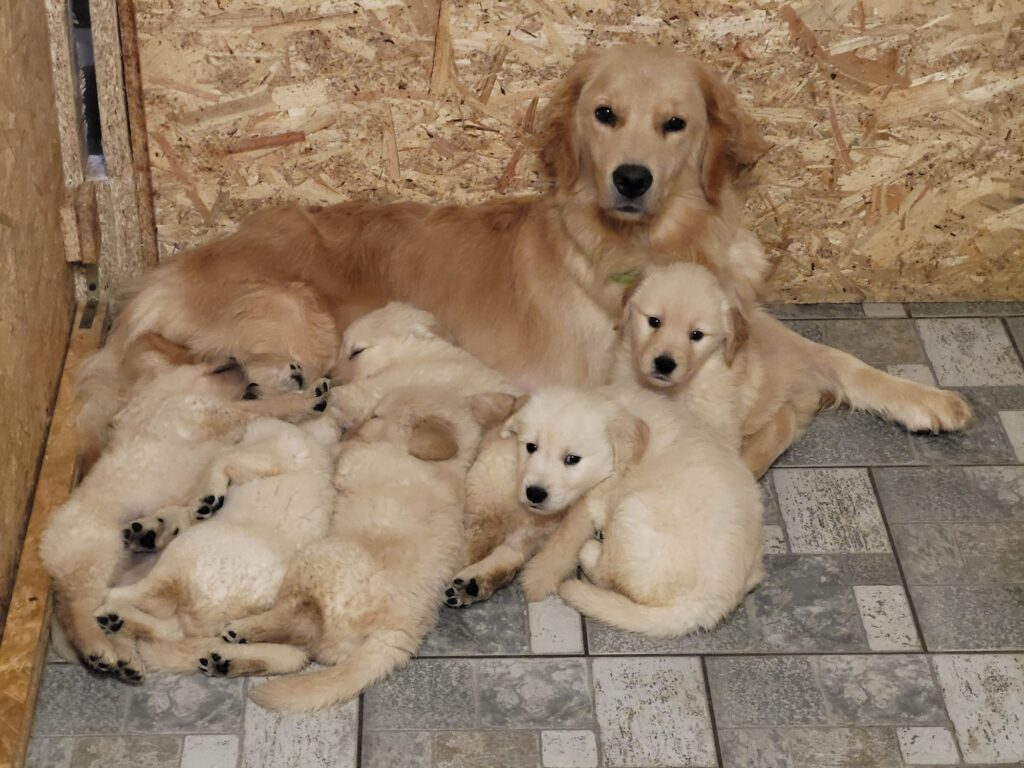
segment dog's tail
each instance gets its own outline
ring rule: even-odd
[[[848,353],[809,341],[815,348],[812,358],[822,379],[823,393],[823,406],[846,404],[853,410],[865,410],[901,424],[911,431],[933,433],[962,430],[973,421],[972,407],[957,393],[891,375],[870,366]]]
[[[147,670],[183,673],[195,672],[199,670],[198,659],[209,653],[211,648],[217,648],[222,642],[220,638],[210,637],[208,638],[190,638],[174,640],[141,640],[137,642],[137,649]]]
[[[411,657],[416,646],[410,647],[409,634],[392,631],[375,631],[365,637],[362,644],[349,654],[339,665],[314,672],[275,679],[254,688],[250,695],[253,701],[264,708],[281,711],[301,712],[321,709],[356,697],[366,688],[406,663]]]
[[[674,604],[665,606],[649,606],[638,604],[622,594],[601,588],[583,580],[567,580],[560,586],[559,593],[564,600],[583,614],[617,628],[659,637],[679,636],[701,629],[709,629],[718,624],[733,607],[735,603],[719,598],[686,598]]]

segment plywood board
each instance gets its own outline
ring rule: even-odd
[[[585,47],[628,41],[662,42],[692,53],[724,74],[762,124],[773,147],[760,166],[762,184],[750,202],[748,216],[777,262],[770,299],[798,301],[1017,298],[1023,294],[1024,83],[1022,5],[1014,0],[912,2],[901,0],[809,0],[792,6],[751,0],[682,3],[665,0],[478,0],[469,4],[434,0],[219,0],[136,0],[142,81],[153,172],[159,248],[162,258],[232,227],[248,212],[279,201],[329,203],[352,199],[472,202],[493,196],[543,190],[533,139],[536,110],[573,59]]]

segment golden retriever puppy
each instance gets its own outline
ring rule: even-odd
[[[298,711],[322,708],[358,695],[363,689],[405,663],[414,654],[436,621],[439,590],[455,569],[460,555],[465,476],[485,428],[508,417],[515,399],[500,392],[459,398],[443,387],[407,387],[386,394],[352,440],[343,445],[334,482],[340,493],[328,537],[307,546],[292,562],[272,610],[230,623],[223,633],[224,640],[198,662],[208,675],[275,674],[295,671],[306,664],[307,654],[332,668],[266,683],[253,689],[252,700],[268,708]]]
[[[300,364],[307,379],[323,375],[334,363],[340,335],[352,320],[391,300],[408,302],[434,313],[466,350],[525,386],[552,383],[600,385],[608,377],[623,289],[636,272],[652,264],[695,261],[711,266],[741,298],[752,299],[761,281],[760,272],[733,258],[729,246],[738,231],[749,170],[767,149],[753,121],[741,109],[732,91],[704,66],[669,47],[630,45],[590,51],[578,60],[555,89],[546,110],[544,159],[554,183],[551,193],[461,207],[402,202],[385,205],[355,202],[326,207],[294,205],[262,212],[243,222],[236,232],[161,264],[141,281],[117,318],[106,347],[96,355],[82,378],[82,426],[101,440],[105,424],[129,385],[127,347],[136,335],[152,329],[205,355],[233,355],[247,366],[255,360],[278,373],[274,378],[288,383],[288,363]]]
[[[154,549],[187,527],[196,513],[208,516],[212,506],[203,501],[197,485],[215,455],[239,439],[243,426],[257,416],[292,417],[310,414],[326,406],[326,386],[318,382],[319,398],[308,391],[262,400],[241,400],[248,384],[237,363],[179,365],[182,349],[155,334],[146,334],[133,341],[139,385],[135,395],[114,419],[111,443],[66,503],[55,511],[40,542],[41,558],[53,582],[56,620],[71,646],[91,668],[139,680],[143,669],[131,640],[106,634],[94,618],[109,590],[130,563],[130,549]],[[134,521],[141,511],[152,516]]]
[[[661,424],[641,420],[622,406],[632,398],[620,396],[619,401],[605,395],[565,389],[546,389],[536,392],[511,420],[520,447],[519,488],[524,504],[553,514],[573,507],[558,534],[547,541],[540,555],[530,563],[536,581],[546,579],[550,588],[575,565],[577,552],[589,582],[565,581],[558,593],[584,614],[622,629],[658,636],[681,635],[700,628],[710,629],[730,613],[763,578],[761,531],[763,513],[759,490],[734,449],[715,435],[714,430],[682,409],[673,415],[658,407],[634,409],[646,411],[649,418],[661,410]],[[623,474],[615,472],[615,425],[625,419],[649,426],[636,426],[637,433],[652,432],[641,457]],[[601,531],[601,541],[590,538],[592,529]]]
[[[749,469],[759,478],[788,446],[800,436],[823,402],[848,405],[852,408],[872,411],[913,431],[961,430],[971,422],[972,410],[959,394],[900,379],[868,366],[849,354],[805,339],[759,308],[749,311],[745,319],[712,273],[699,265],[679,264],[650,269],[627,300],[614,380],[623,383],[636,382],[686,403],[738,446]]]
[[[141,640],[139,651],[148,669],[194,670],[197,655],[206,650],[227,621],[269,609],[273,603],[292,556],[304,546],[326,535],[336,496],[332,482],[340,431],[335,421],[323,416],[299,426],[275,419],[258,419],[247,425],[241,442],[216,456],[208,470],[200,492],[222,503],[215,519],[187,531],[169,543],[150,572],[136,583],[111,589],[103,606],[96,613],[98,623],[106,633]]]

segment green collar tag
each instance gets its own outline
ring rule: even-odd
[[[642,275],[642,271],[638,268],[635,268],[624,271],[611,274],[608,279],[613,282],[620,284],[628,288],[638,281]]]

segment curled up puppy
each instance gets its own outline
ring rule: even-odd
[[[143,334],[132,343],[133,360],[137,368],[136,387],[113,423],[110,442],[96,464],[66,502],[54,512],[40,543],[40,554],[54,586],[54,617],[69,644],[88,666],[132,680],[140,679],[143,667],[132,639],[106,633],[95,619],[109,588],[120,580],[133,561],[132,551],[151,550],[162,546],[212,510],[198,486],[214,456],[239,440],[246,423],[259,416],[294,418],[313,414],[326,404],[326,382],[317,383],[310,391],[261,400],[243,400],[248,383],[241,367],[230,361],[221,365],[192,362],[186,349],[154,334]]]
[[[703,422],[671,403],[648,392],[589,392],[555,388],[536,391],[508,423],[519,445],[518,484],[523,502],[551,514],[568,510],[562,524],[528,565],[522,576],[536,599],[556,587],[580,561],[586,579],[564,581],[558,590],[563,599],[584,614],[621,629],[657,636],[671,636],[714,627],[763,579],[761,530],[763,509],[758,487],[734,450]],[[641,437],[626,466],[615,467],[615,433],[625,429]]]
[[[332,667],[306,674],[273,680],[253,689],[252,700],[267,708],[297,711],[319,709],[351,698],[408,661],[436,622],[440,588],[456,569],[460,558],[465,476],[485,430],[507,418],[515,402],[512,395],[488,392],[467,397],[453,395],[448,387],[400,387],[384,397],[342,449],[334,481],[339,494],[328,536],[305,547],[293,560],[271,610],[229,623],[222,636],[225,642],[212,646],[198,663],[205,673],[219,675],[292,673],[311,658]]]

